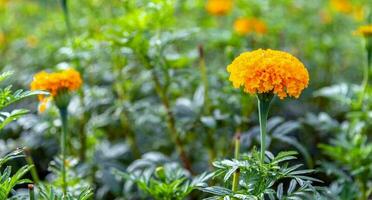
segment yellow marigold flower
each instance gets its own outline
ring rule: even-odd
[[[308,72],[304,65],[295,57],[288,53],[280,51],[268,49],[266,50],[259,49],[257,50],[243,53],[239,56],[226,68],[230,75],[229,79],[235,88],[244,87],[244,91],[251,94],[260,93],[269,93],[271,92],[278,95],[280,99],[290,96],[297,98],[299,97],[303,89],[308,86],[309,78]]]
[[[371,37],[372,35],[372,25],[363,25],[365,26],[360,26],[354,33],[357,35],[361,35],[365,37]]]
[[[247,18],[243,17],[245,18],[240,18],[235,21],[234,24],[234,29],[237,33],[241,35],[245,35],[254,32],[254,33],[265,34],[267,31],[266,23],[261,20],[256,18]]]
[[[39,95],[39,99],[41,103],[39,110],[42,112],[46,107],[47,102],[52,98],[58,96],[61,92],[72,91],[79,89],[82,84],[82,80],[79,72],[75,70],[70,68],[60,72],[50,73],[43,71],[36,74],[31,84],[31,90],[41,90],[49,92],[51,95],[51,97],[46,97],[43,95]]]
[[[220,16],[225,15],[231,11],[233,5],[233,1],[231,0],[208,0],[205,7],[208,13],[212,14],[213,15]]]

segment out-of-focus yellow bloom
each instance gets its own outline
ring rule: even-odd
[[[225,15],[230,12],[233,6],[233,1],[231,0],[208,0],[205,7],[208,13],[213,14],[211,15],[221,16]]]
[[[331,6],[335,11],[346,14],[352,17],[357,21],[362,21],[364,18],[365,14],[363,6],[359,5],[352,4],[350,1],[351,0],[331,0],[330,3]]]
[[[331,0],[330,3],[331,3],[331,7],[335,10],[339,12],[348,14],[352,12],[353,10],[353,5],[348,1],[350,0]]]
[[[236,20],[235,19],[234,26],[234,31],[241,35],[245,35],[251,33],[265,34],[267,32],[267,28],[266,23],[259,19],[255,18],[247,18],[243,17]]]
[[[75,70],[70,68],[59,72],[52,73],[48,73],[44,71],[40,72],[35,75],[33,80],[30,86],[32,90],[41,90],[49,92],[51,95],[50,97],[46,97],[43,95],[39,95],[39,99],[41,103],[39,109],[42,113],[44,111],[48,102],[53,98],[58,96],[61,92],[65,92],[74,91],[80,88],[83,82],[79,72]]]
[[[308,72],[304,65],[295,57],[288,53],[271,49],[265,50],[260,49],[253,51],[243,53],[234,60],[227,68],[227,70],[230,74],[229,80],[230,80],[235,88],[239,88],[243,86],[245,92],[252,94],[261,93],[273,93],[278,95],[280,99],[284,99],[285,97],[290,96],[297,98],[299,97],[303,89],[308,86],[309,78]]]
[[[372,25],[371,24],[369,25],[360,26],[354,33],[357,35],[360,35],[366,37],[371,37],[372,35]]]
[[[26,38],[26,43],[29,48],[33,48],[37,46],[39,41],[37,37],[33,35],[31,35]]]
[[[0,8],[2,8],[6,7],[9,2],[9,0],[0,0]]]
[[[353,10],[353,14],[352,12],[353,17],[356,21],[360,21],[359,22],[364,20],[365,13],[364,10],[363,6],[355,6]]]
[[[5,43],[5,34],[2,32],[0,32],[0,47],[4,45],[3,44]]]

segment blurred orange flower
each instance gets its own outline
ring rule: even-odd
[[[45,110],[47,102],[52,98],[58,96],[61,92],[72,91],[79,89],[82,84],[82,80],[79,72],[75,70],[70,68],[59,72],[52,73],[48,73],[44,71],[40,72],[35,75],[33,80],[31,83],[31,90],[41,90],[49,92],[51,95],[51,97],[46,97],[43,95],[39,95],[39,99],[41,103],[39,108],[42,113]]]
[[[231,0],[208,0],[205,7],[208,13],[213,14],[211,15],[221,16],[225,15],[231,11],[233,5],[233,1]]]
[[[335,11],[347,14],[352,17],[357,21],[361,21],[363,20],[365,15],[364,8],[362,5],[357,5],[353,4],[348,0],[331,0],[330,3],[331,6]]]
[[[297,98],[299,97],[303,89],[308,86],[309,78],[308,72],[304,65],[295,57],[288,53],[271,49],[265,50],[259,49],[257,50],[243,53],[234,60],[227,68],[227,70],[230,74],[229,80],[230,80],[235,88],[244,87],[244,91],[251,94],[262,93],[273,93],[278,95],[280,99],[284,99],[285,97],[290,96]]]
[[[255,33],[264,34],[267,32],[267,28],[266,23],[261,20],[257,18],[248,18],[245,17],[235,20],[234,25],[234,31],[241,35],[245,35],[251,33]]]

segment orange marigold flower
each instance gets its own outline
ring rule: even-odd
[[[40,72],[35,75],[33,80],[31,84],[31,90],[41,90],[49,92],[51,95],[51,97],[46,97],[43,95],[39,95],[39,99],[41,103],[39,110],[41,111],[45,110],[47,102],[52,98],[58,96],[61,92],[72,91],[79,89],[82,84],[82,80],[79,72],[75,70],[70,68],[59,72],[52,73],[48,73],[44,71]]]
[[[219,16],[226,15],[231,10],[233,5],[233,1],[231,0],[208,0],[205,7],[208,12],[213,15]]]
[[[280,99],[284,99],[285,97],[290,96],[297,98],[299,97],[303,89],[308,86],[309,79],[309,75],[307,70],[301,61],[300,61],[295,57],[288,53],[271,49],[265,50],[259,49],[257,50],[243,53],[234,60],[227,68],[227,70],[230,74],[229,80],[230,80],[235,88],[244,87],[244,91],[251,94],[260,93],[269,93],[271,92],[278,95]]]
[[[371,37],[372,35],[372,25],[363,25],[365,26],[360,26],[354,33],[357,35],[361,35],[365,37]]]
[[[255,18],[247,18],[243,17],[238,19],[234,22],[234,29],[238,34],[243,35],[254,32],[254,33],[265,34],[267,31],[266,23],[259,19]]]

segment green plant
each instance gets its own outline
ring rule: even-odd
[[[366,200],[372,193],[372,144],[368,141],[367,136],[360,134],[349,135],[341,132],[336,138],[331,140],[329,145],[325,144],[320,145],[320,147],[323,151],[334,163],[324,162],[321,163],[322,168],[326,173],[337,177],[336,182],[341,183],[344,185],[349,185],[349,188],[356,188],[356,190],[351,190],[352,196],[361,200]]]
[[[39,189],[38,194],[36,199],[45,200],[89,200],[93,199],[93,193],[91,189],[87,188],[83,188],[79,190],[79,191],[75,193],[69,192],[65,194],[62,193],[57,191],[53,186],[44,185],[40,184],[42,185],[38,185],[38,189]]]
[[[129,182],[135,183],[140,190],[144,192],[146,196],[151,197],[156,200],[183,200],[195,189],[206,185],[206,181],[212,177],[212,174],[204,173],[196,177],[192,178],[188,172],[177,164],[173,163],[167,163],[159,166],[155,168],[155,165],[147,165],[146,167],[142,166],[150,163],[145,158],[138,160],[134,164],[143,169],[139,169],[134,166],[129,167],[131,170],[127,172],[123,172],[116,170],[113,172]]]
[[[0,131],[8,124],[13,121],[28,113],[28,110],[23,109],[19,109],[8,112],[3,110],[14,103],[28,97],[35,95],[42,94],[46,94],[38,91],[29,92],[29,91],[18,90],[14,92],[12,90],[12,86],[10,85],[4,88],[0,88]],[[6,199],[15,186],[19,184],[29,183],[31,181],[27,179],[21,179],[34,165],[25,165],[19,169],[16,173],[12,175],[12,166],[6,166],[4,170],[0,174],[0,199]],[[22,157],[22,150],[18,150],[11,153],[0,159],[0,168],[2,168],[4,164],[10,160],[17,158]],[[10,77],[14,73],[10,72],[5,72],[0,75],[0,83],[4,81]]]
[[[296,160],[295,156],[297,153],[293,151],[285,152],[281,152],[276,156],[266,150],[265,163],[261,163],[261,156],[259,152],[254,149],[250,154],[245,154],[240,156],[239,159],[227,159],[219,161],[213,163],[216,169],[214,172],[214,177],[223,177],[223,181],[225,185],[229,185],[230,179],[235,172],[239,171],[240,175],[240,179],[239,184],[240,188],[236,191],[231,190],[224,187],[217,186],[205,187],[201,187],[200,190],[215,195],[205,199],[229,199],[233,198],[238,199],[264,199],[267,197],[271,199],[313,199],[318,196],[320,199],[319,188],[312,185],[313,181],[318,182],[320,181],[307,175],[309,173],[314,172],[314,170],[301,170],[301,164],[290,166],[287,161]],[[284,184],[289,182],[288,190],[284,192]]]
[[[12,168],[11,166],[7,166],[2,172],[0,170],[0,199],[5,200],[13,190],[13,188],[17,185],[26,183],[30,183],[31,181],[27,179],[22,179],[22,177],[34,166],[26,165],[21,168],[14,174],[12,174]],[[17,150],[7,155],[6,155],[2,158],[0,158],[0,168],[2,168],[4,164],[10,160],[17,158],[22,157],[22,150]]]
[[[12,104],[17,102],[25,98],[36,95],[43,94],[47,94],[39,91],[32,91],[16,90],[14,93],[12,90],[12,85],[10,85],[4,88],[0,88],[0,130],[1,130],[7,125],[11,122],[15,120],[28,113],[28,110],[24,109],[18,109],[11,111],[4,111],[4,109]],[[0,83],[11,77],[14,74],[11,72],[5,72],[1,74],[0,75]]]

